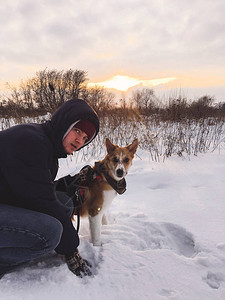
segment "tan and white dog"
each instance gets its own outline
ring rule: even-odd
[[[89,220],[91,239],[94,246],[101,246],[101,225],[106,223],[105,213],[118,193],[121,194],[126,191],[126,183],[124,178],[128,172],[138,146],[138,140],[136,139],[129,145],[124,147],[120,147],[111,143],[107,137],[106,142],[107,155],[103,160],[95,163],[93,170],[95,171],[96,177],[87,188],[84,189],[84,198],[85,200],[81,208],[80,213],[81,216],[88,216]]]

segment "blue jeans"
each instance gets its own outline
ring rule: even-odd
[[[60,241],[63,229],[62,225],[58,220],[53,217],[43,213],[7,205],[0,203],[0,273],[6,273],[16,266],[42,256],[52,251],[56,248]],[[56,192],[57,198],[60,202],[62,206],[62,209],[65,209],[68,215],[72,217],[73,209],[72,200],[62,192]]]

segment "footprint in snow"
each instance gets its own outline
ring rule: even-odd
[[[214,289],[218,289],[220,286],[221,282],[225,282],[225,274],[219,272],[215,273],[214,273],[210,271],[208,272],[206,277],[203,277],[203,279],[210,287]]]
[[[191,233],[187,232],[184,228],[175,224],[169,223],[150,223],[148,227],[149,231],[148,230],[149,236],[145,236],[148,246],[153,249],[169,249],[180,255],[188,257],[193,257],[196,253],[195,244],[194,239]]]
[[[149,189],[154,190],[158,190],[167,188],[168,185],[163,183],[159,183],[154,185],[149,186]]]
[[[156,223],[152,223],[148,221],[146,215],[142,215],[130,216],[124,215],[121,217],[123,218],[119,217],[116,224],[108,225],[103,229],[103,239],[107,238],[107,242],[115,240],[123,244],[129,245],[135,250],[160,249],[169,249],[180,255],[188,257],[192,257],[196,255],[197,251],[195,247],[195,243],[193,235],[182,227],[178,225],[170,223],[164,222]]]

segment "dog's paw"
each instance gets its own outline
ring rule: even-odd
[[[108,224],[107,220],[107,216],[106,218],[105,213],[102,218],[102,225],[107,225]]]
[[[102,246],[102,242],[98,240],[99,241],[93,241],[93,246],[97,246],[101,247]]]

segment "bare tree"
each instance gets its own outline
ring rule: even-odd
[[[192,102],[190,106],[190,112],[193,118],[200,118],[208,116],[215,114],[214,113],[215,108],[212,105],[214,101],[214,98],[210,96],[206,95],[201,97],[195,101]]]
[[[133,92],[131,100],[133,101],[136,106],[142,113],[146,113],[148,114],[155,109],[157,105],[156,103],[157,99],[154,93],[154,90],[147,88],[144,89],[135,91],[136,92]]]
[[[65,72],[64,71],[50,70],[45,69],[36,73],[36,76],[32,78],[27,81],[20,84],[19,88],[11,88],[12,92],[8,100],[12,100],[14,102],[27,108],[31,108],[34,107],[47,110],[51,110],[54,109],[66,101],[72,98],[77,98],[80,96],[81,92],[84,87],[87,80],[87,72],[79,70],[73,70],[71,69]]]
[[[97,86],[92,88],[87,88],[82,91],[82,98],[86,101],[98,112],[109,109],[113,104],[114,98],[115,97],[114,94],[107,91],[102,87]]]

